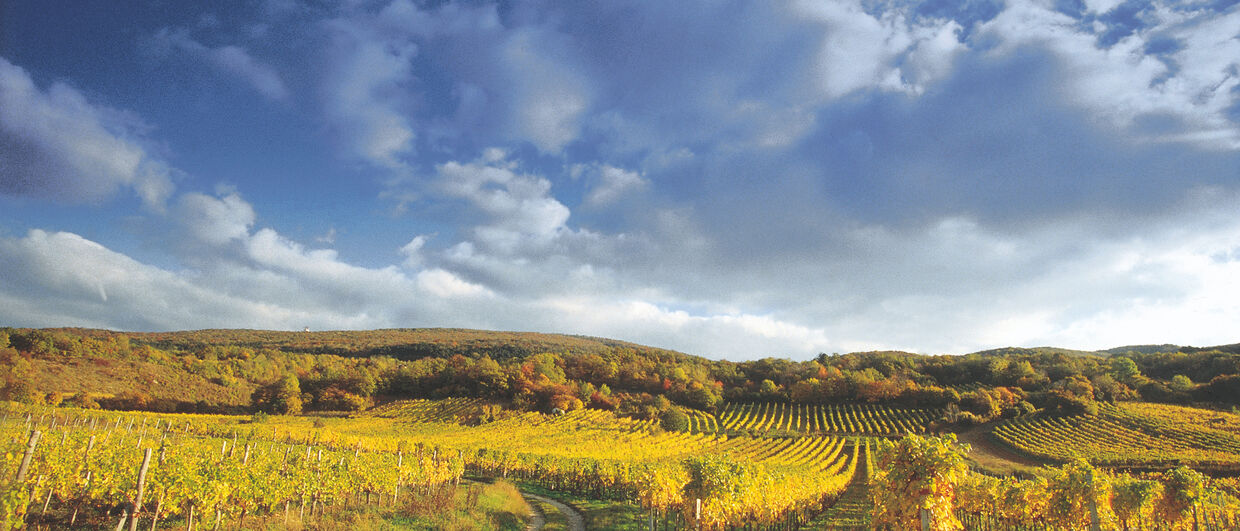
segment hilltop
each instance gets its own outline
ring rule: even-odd
[[[176,332],[126,333],[130,340],[167,350],[192,351],[208,347],[270,349],[286,353],[361,357],[388,356],[403,360],[414,360],[427,357],[450,357],[457,354],[473,357],[488,356],[496,360],[519,358],[542,352],[570,352],[599,354],[622,348],[678,355],[682,354],[617,340],[585,336],[527,332],[492,331],[450,328],[419,328],[415,329],[384,329],[361,331],[286,331],[215,329]],[[83,333],[98,333],[102,331],[79,330]]]
[[[1240,402],[1240,355],[1234,345],[1214,348],[1139,346],[1092,352],[1057,348],[999,348],[963,355],[932,356],[893,351],[824,355],[805,361],[771,358],[740,362],[716,360],[618,340],[572,335],[456,329],[394,329],[363,331],[319,331],[205,330],[178,332],[128,333],[91,329],[0,329],[0,352],[5,362],[3,397],[21,401],[75,400],[109,407],[182,411],[250,411],[264,406],[279,381],[296,386],[298,407],[321,410],[355,410],[401,398],[477,397],[497,401],[519,410],[596,408],[639,418],[652,418],[674,406],[713,412],[724,403],[780,402],[798,404],[871,403],[950,409],[949,423],[975,424],[1035,409],[1072,413],[1096,409],[1093,403],[1133,400],[1230,406]]]

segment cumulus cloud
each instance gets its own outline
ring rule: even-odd
[[[547,43],[557,42],[534,30],[514,32],[502,51],[502,63],[509,71],[509,78],[514,81],[515,98],[511,105],[515,112],[510,121],[515,137],[527,139],[542,151],[556,153],[578,137],[584,115],[590,102],[585,80],[576,73],[569,58]]]
[[[546,244],[565,230],[571,211],[550,193],[551,184],[546,178],[519,174],[501,161],[477,161],[464,164],[456,162],[445,163],[438,168],[438,174],[443,192],[450,196],[464,199],[486,217],[488,221],[473,228],[475,239],[490,251],[511,254],[525,245]]]
[[[132,188],[149,207],[160,209],[173,190],[168,168],[163,162],[150,156],[135,139],[140,129],[131,116],[90,102],[77,90],[60,82],[54,83],[44,91],[39,89],[26,71],[0,57],[0,194],[43,197],[72,203],[98,203],[112,196],[121,188]]]
[[[1234,9],[1220,14],[1208,9],[1152,3],[1140,13],[1144,20],[1139,27],[1127,29],[1113,43],[1107,38],[1111,29],[1101,22],[1090,26],[1071,16],[1032,2],[1017,2],[980,27],[979,36],[997,44],[988,53],[1009,54],[1031,45],[1051,51],[1062,63],[1069,97],[1076,103],[1117,126],[1132,129],[1154,140],[1184,141],[1231,150],[1240,149],[1240,132],[1228,112],[1238,101],[1240,42],[1235,39],[1235,28],[1240,19],[1240,12]],[[1165,125],[1144,131],[1139,120],[1170,116],[1183,122],[1168,129]],[[1091,8],[1103,13],[1114,6],[1092,4]],[[1170,51],[1151,53],[1159,41],[1164,44]]]
[[[71,233],[33,230],[23,238],[0,238],[0,267],[9,281],[0,286],[0,297],[5,300],[0,318],[10,323],[48,324],[57,322],[126,329],[179,329],[234,325],[249,321],[255,326],[276,327],[291,317],[305,317],[294,310],[223,294],[211,288],[196,285],[190,277],[144,264]],[[36,312],[28,315],[24,311],[37,308]]]
[[[603,301],[589,297],[552,297],[537,303],[537,307],[561,319],[560,323],[570,331],[610,337],[641,338],[650,344],[665,345],[714,358],[753,359],[767,356],[774,352],[822,352],[832,345],[821,328],[812,328],[783,321],[764,315],[738,314],[697,314],[682,310],[675,310],[642,300],[622,300]]]
[[[309,251],[266,228],[250,236],[247,247],[252,264],[224,261],[196,272],[168,270],[139,262],[75,234],[34,230],[22,238],[0,238],[0,272],[21,282],[0,285],[0,319],[20,326],[51,321],[136,330],[197,328],[205,326],[295,329],[308,323],[317,328],[377,328],[415,324],[522,329],[532,327],[559,331],[617,335],[716,356],[745,356],[770,350],[772,342],[790,349],[811,349],[825,344],[820,332],[762,316],[738,314],[702,315],[664,308],[645,301],[611,302],[608,297],[575,296],[530,299],[506,297],[443,268],[424,268],[411,277],[391,267],[372,269],[345,264],[330,250]],[[47,299],[55,302],[39,306],[35,301]]]
[[[365,328],[419,325],[545,330],[616,337],[717,357],[739,359],[773,355],[806,356],[822,352],[895,347],[930,352],[962,352],[1011,344],[1101,348],[1137,342],[1221,343],[1240,296],[1240,226],[1225,206],[1235,197],[1206,194],[1200,202],[1181,205],[1177,212],[1136,233],[1125,228],[1084,241],[1075,236],[1093,220],[1079,218],[1015,233],[994,230],[967,218],[945,218],[929,227],[899,231],[875,226],[857,226],[845,232],[844,244],[851,252],[804,263],[706,266],[701,263],[720,259],[707,247],[688,252],[677,268],[690,268],[695,274],[660,283],[625,270],[595,267],[579,253],[537,263],[499,262],[503,267],[530,267],[560,278],[552,286],[526,291],[469,280],[470,271],[423,247],[425,239],[414,238],[403,251],[441,264],[370,267],[349,264],[331,249],[308,249],[269,228],[247,230],[248,209],[236,195],[189,201],[212,204],[215,218],[235,221],[209,234],[242,242],[242,255],[217,255],[204,246],[199,267],[183,271],[145,264],[74,234],[34,230],[20,238],[0,238],[0,272],[13,281],[0,286],[0,319],[19,325],[71,323],[129,329],[171,329],[210,326],[280,328]],[[1181,224],[1185,212],[1196,212],[1194,223]],[[789,279],[796,283],[795,298],[789,290]]]
[[[326,115],[337,130],[337,136],[346,147],[349,154],[388,169],[400,171],[408,167],[406,157],[412,154],[417,135],[409,118],[411,103],[406,91],[412,88],[414,77],[412,62],[418,51],[418,45],[406,36],[383,33],[381,23],[368,16],[353,18],[337,18],[323,24],[332,38],[327,70],[321,88]]]
[[[330,63],[320,81],[325,113],[352,154],[385,167],[399,170],[407,166],[418,141],[440,150],[477,147],[499,143],[528,144],[546,153],[557,153],[580,138],[592,99],[589,83],[573,52],[573,43],[550,24],[501,19],[496,5],[447,4],[431,7],[418,6],[406,0],[396,0],[385,4],[352,6],[321,26],[331,35],[324,52]]]
[[[141,329],[214,326],[352,328],[416,325],[546,330],[610,336],[718,357],[742,358],[884,348],[954,353],[1010,344],[1099,348],[1137,342],[1224,343],[1239,300],[1240,225],[1233,221],[1238,164],[1236,7],[1210,3],[885,2],[602,4],[426,4],[396,0],[344,4],[330,10],[298,9],[284,20],[314,20],[288,57],[316,54],[305,76],[320,94],[316,110],[338,148],[408,207],[396,222],[384,219],[387,255],[356,257],[357,242],[334,243],[330,233],[311,247],[270,225],[239,192],[187,193],[173,200],[166,219],[177,241],[165,248],[188,269],[145,264],[75,234],[37,231],[0,241],[0,275],[18,280],[0,287],[0,316],[21,324],[87,324]],[[148,157],[132,139],[132,124],[60,84],[39,92],[20,69],[0,63],[4,163],[57,160],[76,200],[96,200],[138,182]],[[170,30],[165,45],[263,87],[262,64],[242,48],[227,53]],[[21,188],[35,173],[3,169],[6,193],[53,196],[52,186]],[[138,292],[157,300],[186,301],[183,312],[139,307]],[[360,221],[332,220],[349,239],[363,239]],[[38,124],[28,109],[83,127]],[[82,264],[55,265],[67,256],[83,256]]]
[[[889,10],[877,15],[868,13],[860,2],[798,2],[795,8],[806,16],[823,24],[824,32],[817,69],[822,89],[828,97],[837,98],[861,89],[872,88],[917,92],[924,90],[925,85],[948,73],[952,57],[965,47],[956,37],[962,26],[953,20],[937,20],[910,22],[900,10]]]
[[[203,243],[216,246],[246,238],[256,219],[254,208],[234,191],[221,197],[213,197],[199,193],[187,193],[179,197],[174,217],[184,228],[187,236],[192,239],[193,244]]]
[[[454,274],[445,270],[436,268],[422,271],[418,273],[417,278],[418,285],[424,290],[437,296],[445,298],[460,297],[470,297],[484,295],[493,295],[488,289],[483,286],[464,281]]]
[[[608,165],[587,168],[579,167],[577,172],[589,172],[595,181],[586,197],[586,203],[596,206],[606,205],[614,202],[623,196],[637,191],[647,187],[649,183],[640,173],[623,169]]]
[[[423,261],[422,250],[429,238],[424,235],[417,235],[406,244],[400,248],[400,253],[406,257],[402,265],[408,268],[415,268],[421,265]]]
[[[176,51],[205,62],[217,70],[229,75],[235,76],[269,99],[278,101],[288,99],[289,92],[281,76],[269,65],[256,59],[245,49],[236,45],[227,45],[212,47],[203,44],[192,37],[186,28],[163,28],[153,36],[152,45],[159,51]]]

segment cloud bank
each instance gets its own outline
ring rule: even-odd
[[[181,21],[150,20],[147,40],[192,63],[168,68],[206,68],[243,82],[252,104],[296,110],[297,120],[273,112],[271,130],[314,127],[309,148],[277,147],[285,158],[302,149],[331,153],[339,162],[301,183],[331,191],[326,203],[358,201],[366,219],[299,217],[267,190],[270,168],[244,161],[175,169],[189,181],[174,194],[169,162],[151,155],[145,107],[122,111],[61,81],[40,86],[24,68],[0,59],[0,194],[12,199],[89,205],[106,218],[119,190],[131,190],[146,202],[144,244],[157,259],[137,259],[122,237],[40,226],[0,236],[1,323],[46,326],[69,324],[143,330],[222,326],[299,329],[447,326],[562,332],[614,337],[716,357],[811,356],[816,353],[887,348],[956,353],[1008,345],[1102,348],[1138,343],[1222,344],[1236,342],[1229,326],[1240,313],[1240,126],[1240,7],[1207,2],[785,2],[725,5],[710,2],[574,4],[419,3],[396,0],[328,7],[295,3],[230,15],[191,32]],[[315,179],[371,183],[379,192],[359,200]],[[283,32],[281,42],[256,40],[257,28]],[[233,186],[219,186],[221,165]]]

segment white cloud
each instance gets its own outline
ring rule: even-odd
[[[1240,311],[1240,262],[1228,258],[1240,245],[1240,225],[1228,214],[1230,201],[1221,199],[1205,204],[1186,204],[1138,229],[1100,230],[1099,219],[1088,217],[1062,220],[1015,233],[995,230],[964,219],[946,219],[934,226],[906,233],[869,230],[854,243],[853,252],[861,255],[855,267],[828,266],[838,282],[827,293],[807,291],[806,297],[829,297],[831,291],[848,302],[843,307],[808,302],[803,309],[784,308],[796,315],[818,315],[829,337],[850,339],[852,349],[860,346],[909,349],[933,353],[960,353],[1000,346],[1059,346],[1084,349],[1099,349],[1137,343],[1222,344],[1236,341],[1226,322]],[[1092,230],[1094,236],[1085,240],[1079,236]],[[1184,221],[1190,211],[1193,221]]]
[[[338,236],[338,232],[336,228],[332,225],[326,233],[322,235],[315,238],[315,241],[326,245],[330,245],[334,244]]]
[[[324,24],[331,36],[332,48],[328,51],[329,69],[323,81],[322,92],[327,116],[338,130],[338,136],[351,154],[381,167],[401,171],[407,168],[406,157],[412,155],[416,133],[408,118],[410,111],[406,92],[412,88],[413,78],[412,61],[419,47],[406,36],[382,33],[373,20],[364,17],[359,19],[339,18]]]
[[[797,353],[798,357],[823,351],[831,345],[823,330],[780,321],[769,316],[745,314],[696,314],[681,310],[672,310],[644,300],[602,300],[592,297],[556,297],[541,301],[535,304],[557,318],[557,325],[566,331],[599,336],[625,338],[711,357],[738,360]]]
[[[448,271],[436,268],[419,272],[416,278],[419,287],[425,291],[442,298],[486,296],[493,296],[492,292],[483,286],[467,282]]]
[[[1085,0],[1083,2],[1088,10],[1094,13],[1099,14],[1108,13],[1116,7],[1123,3],[1124,0]]]
[[[603,206],[614,202],[623,196],[645,188],[650,184],[640,173],[623,169],[608,165],[597,165],[593,166],[580,166],[574,169],[576,173],[587,171],[593,176],[594,182],[585,200],[588,204],[596,206]]]
[[[315,328],[347,329],[418,325],[487,327],[503,329],[538,329],[620,337],[717,356],[742,357],[770,353],[773,345],[793,351],[811,350],[825,344],[821,332],[767,317],[741,314],[698,315],[639,300],[616,303],[609,295],[518,299],[505,297],[442,268],[423,269],[411,278],[392,267],[370,269],[345,264],[331,251],[309,251],[265,228],[252,235],[247,246],[253,267],[224,259],[205,269],[191,272],[172,271],[141,263],[74,234],[31,231],[25,238],[0,238],[0,272],[20,282],[0,285],[0,321],[20,325],[78,324],[134,330],[233,327],[297,329],[308,324]]]
[[[1233,10],[1220,16],[1215,13],[1157,9],[1146,15],[1148,24],[1109,46],[1101,46],[1097,28],[1083,28],[1076,19],[1033,2],[1013,2],[997,17],[981,26],[978,33],[999,44],[991,53],[1008,54],[1028,46],[1042,47],[1054,53],[1064,67],[1068,98],[1111,124],[1126,128],[1142,117],[1174,116],[1184,122],[1185,131],[1159,132],[1150,135],[1150,140],[1187,141],[1222,149],[1240,149],[1240,131],[1228,117],[1229,109],[1240,101],[1236,87],[1240,85],[1240,40],[1235,39],[1235,27],[1240,21],[1240,11]],[[1169,63],[1149,53],[1148,48],[1155,38],[1170,39],[1181,44],[1179,49],[1169,54]]]
[[[0,318],[7,322],[50,326],[54,323],[80,323],[125,329],[161,329],[166,330],[222,326],[280,327],[285,321],[305,316],[293,310],[278,308],[263,302],[225,295],[211,288],[195,285],[192,278],[144,264],[71,233],[32,230],[25,238],[0,238],[0,267],[6,278],[14,280],[0,285],[0,297],[11,303],[1,305]],[[38,313],[25,314],[23,308],[41,306]]]
[[[218,198],[198,193],[186,193],[178,199],[177,208],[173,214],[175,218],[184,228],[186,232],[194,241],[218,246],[232,241],[245,239],[256,220],[256,215],[251,205],[234,192]]]
[[[530,175],[521,175],[506,166],[480,161],[466,164],[451,162],[439,166],[438,173],[443,192],[447,195],[465,199],[488,218],[488,222],[472,229],[477,240],[489,250],[509,255],[527,245],[546,244],[566,229],[570,210],[550,194],[551,183],[543,178]]]
[[[1206,345],[1232,342],[1230,320],[1240,309],[1240,226],[1220,197],[1186,206],[1138,232],[1099,233],[1091,242],[1076,237],[1093,219],[1068,220],[1019,232],[1000,232],[963,217],[945,218],[930,227],[906,231],[861,226],[848,231],[850,255],[819,254],[806,263],[783,261],[767,271],[737,264],[704,268],[700,262],[717,261],[709,246],[688,251],[675,265],[694,272],[681,278],[650,280],[657,271],[607,268],[607,258],[592,259],[585,246],[563,245],[558,257],[525,258],[478,253],[467,240],[441,254],[426,252],[424,236],[413,238],[402,251],[419,262],[371,268],[348,264],[332,249],[308,249],[268,228],[250,231],[252,208],[233,193],[224,197],[190,196],[177,205],[199,205],[204,239],[241,242],[241,254],[221,254],[204,245],[195,271],[175,271],[141,263],[74,234],[31,231],[25,238],[0,238],[0,274],[11,281],[0,287],[0,320],[21,325],[78,324],[128,329],[173,329],[212,326],[276,328],[369,328],[399,326],[457,326],[566,332],[619,338],[711,356],[739,359],[776,355],[801,358],[822,352],[898,347],[934,353],[963,352],[1005,345],[1050,345],[1091,349],[1146,342]],[[513,276],[521,287],[479,281],[471,259]],[[771,305],[771,296],[795,296],[796,302],[770,312],[752,309]],[[1185,211],[1196,212],[1192,223],[1182,224]],[[613,248],[603,254],[613,260],[621,255]]]
[[[163,28],[154,35],[151,45],[159,52],[165,53],[174,49],[195,59],[204,61],[217,70],[239,78],[268,99],[279,101],[288,99],[289,92],[281,77],[275,69],[251,56],[248,51],[238,45],[225,45],[217,47],[210,47],[199,42],[192,37],[186,28]]]
[[[422,250],[429,238],[424,235],[418,235],[413,238],[405,245],[400,248],[399,252],[406,257],[403,264],[406,268],[415,268],[421,265],[424,259],[422,255]]]
[[[589,105],[589,94],[584,79],[575,74],[564,55],[547,43],[553,40],[534,30],[514,32],[504,47],[502,64],[508,69],[516,97],[512,104],[515,112],[511,124],[517,137],[527,139],[544,152],[557,153],[576,138],[580,132],[582,119]]]
[[[152,158],[135,140],[137,126],[135,119],[120,112],[90,103],[80,92],[62,83],[54,83],[45,91],[41,91],[23,69],[0,57],[0,193],[44,197],[67,202],[98,203],[110,197],[121,187],[132,188],[149,207],[160,210],[173,188],[166,165],[162,161]]]
[[[860,2],[818,2],[804,1],[795,3],[795,11],[822,24],[824,32],[816,71],[824,94],[831,98],[838,98],[858,90],[871,88],[918,93],[929,83],[937,80],[948,73],[953,56],[964,48],[957,35],[961,26],[952,20],[935,20],[925,24],[912,24],[900,10],[890,10],[876,16],[866,12]]]

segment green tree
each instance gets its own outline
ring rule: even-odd
[[[1117,380],[1124,383],[1131,384],[1142,375],[1135,361],[1127,357],[1118,357],[1111,360],[1110,365],[1110,374]]]
[[[252,395],[251,400],[254,407],[260,411],[273,414],[297,414],[301,413],[303,406],[300,383],[295,375],[290,374],[277,381],[257,389]]]
[[[687,405],[698,409],[709,410],[715,407],[720,402],[720,397],[708,388],[699,384],[695,383],[686,392],[684,397]]]
[[[690,426],[689,417],[682,411],[678,408],[670,408],[660,416],[661,427],[665,430],[670,431],[688,431]]]
[[[1182,374],[1177,374],[1171,379],[1170,388],[1175,391],[1183,393],[1193,390],[1194,384],[1190,378]]]
[[[62,404],[72,407],[76,407],[84,409],[100,409],[100,404],[88,393],[83,390],[68,397]]]
[[[763,379],[760,384],[759,391],[765,395],[772,395],[778,392],[779,388],[772,380],[768,379]]]

